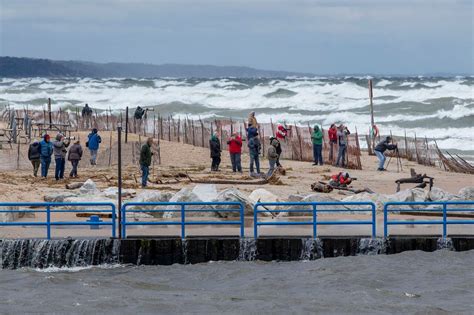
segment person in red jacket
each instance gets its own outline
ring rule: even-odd
[[[288,132],[286,128],[282,125],[280,123],[277,127],[276,138],[279,140],[285,140],[286,137]]]
[[[241,136],[237,133],[233,133],[231,137],[227,142],[229,149],[233,172],[239,171],[238,172],[242,173],[241,160],[242,144],[242,140]]]
[[[331,163],[335,161],[333,160],[334,156],[333,151],[337,144],[337,129],[336,124],[332,124],[329,129],[328,131],[328,135],[330,147],[329,155],[329,159],[331,162]]]
[[[340,173],[331,176],[331,179],[329,183],[330,186],[339,187],[346,187],[346,186],[351,184],[352,180],[347,172],[338,172]]]

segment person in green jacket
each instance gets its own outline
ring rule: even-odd
[[[153,153],[151,152],[151,148],[153,144],[153,138],[148,138],[146,143],[142,146],[140,154],[140,161],[139,161],[142,173],[142,187],[146,187],[147,185],[148,178],[149,172],[149,166],[150,168]]]
[[[311,136],[313,147],[313,153],[314,161],[313,165],[318,165],[318,161],[320,165],[323,165],[322,151],[323,135],[321,130],[319,126],[315,125]]]

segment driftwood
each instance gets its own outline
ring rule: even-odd
[[[420,184],[414,187],[416,188],[425,188],[428,183],[429,185],[430,192],[433,186],[434,178],[426,175],[427,174],[417,174],[413,168],[410,169],[411,177],[409,178],[402,178],[395,181],[397,185],[397,192],[401,191],[400,190],[400,185],[402,184],[409,183],[413,183]],[[425,179],[429,179],[426,182]]]
[[[82,182],[73,182],[75,183],[70,183],[65,185],[66,189],[71,189],[69,190],[77,189],[83,186],[84,183]]]
[[[276,172],[274,172],[270,177],[262,179],[262,180],[230,180],[208,179],[192,179],[188,174],[188,179],[193,183],[214,184],[230,184],[251,185],[262,185],[272,183],[277,183],[281,182],[278,176],[276,176]]]

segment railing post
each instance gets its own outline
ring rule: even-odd
[[[111,207],[112,205],[112,237],[115,238],[116,236],[116,212],[115,214],[116,210],[115,205],[112,204]]]
[[[50,210],[50,206],[48,203],[46,210],[46,214],[47,232],[47,239],[50,240],[51,238],[51,217]]]
[[[121,214],[121,218],[118,220],[121,220],[120,224],[119,229],[121,229],[121,238],[126,238],[126,204],[123,204],[120,210]]]
[[[240,230],[240,236],[242,239],[245,235],[244,230],[245,221],[244,214],[244,207],[242,203],[240,203],[240,219],[241,223]]]
[[[388,217],[387,214],[387,210],[388,204],[385,204],[384,207],[384,238],[387,238],[388,227],[386,226],[388,225],[387,218]]]
[[[446,238],[447,236],[447,206],[446,202],[443,202],[443,238]]]
[[[185,239],[185,205],[183,204],[181,204],[181,238],[184,239]]]
[[[316,204],[314,203],[312,207],[314,208],[312,210],[313,214],[313,239],[316,239],[317,237],[317,215]]]
[[[372,214],[372,238],[375,238],[376,236],[376,208],[374,204],[372,203],[371,202]]]
[[[258,237],[258,225],[257,221],[258,215],[257,217],[258,212],[257,214],[258,208],[258,204],[259,203],[255,204],[254,209],[254,238],[257,239]]]

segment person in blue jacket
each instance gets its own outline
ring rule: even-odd
[[[46,179],[48,172],[51,162],[51,156],[53,152],[53,146],[51,142],[50,141],[50,137],[47,133],[43,136],[43,140],[40,143],[40,150],[41,172],[41,176]]]
[[[91,165],[97,165],[96,162],[98,149],[101,142],[101,138],[98,132],[97,128],[94,128],[90,134],[88,136],[88,140],[86,144],[86,145],[90,151],[90,155],[91,155],[90,161]]]

